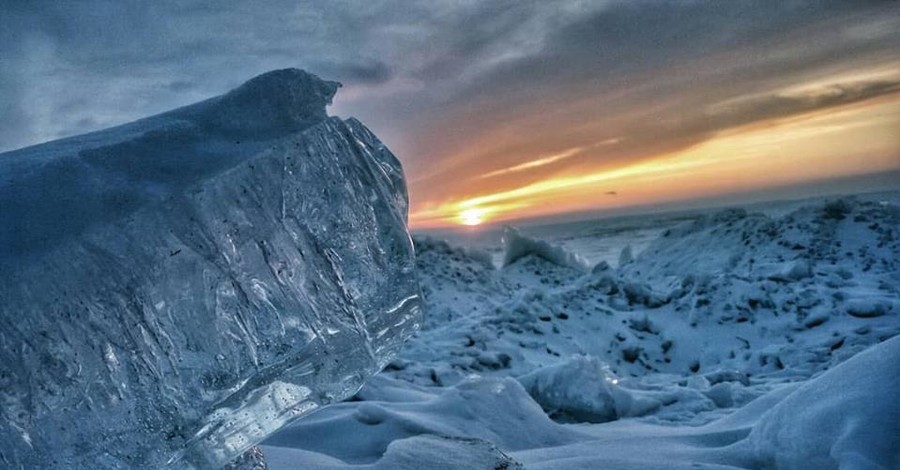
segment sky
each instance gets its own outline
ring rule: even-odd
[[[410,222],[416,228],[488,223],[585,211],[616,210],[771,191],[778,187],[827,188],[829,181],[856,181],[860,192],[900,168],[900,1],[737,0],[733,1],[469,1],[465,0],[343,1],[84,1],[0,0],[0,152],[116,125],[221,94],[263,71],[294,66],[343,83],[330,114],[360,119],[386,143],[404,164],[411,198]]]

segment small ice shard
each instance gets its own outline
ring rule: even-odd
[[[222,96],[119,127],[0,154],[0,468],[219,468],[290,420],[354,393],[365,379],[382,368],[421,321],[421,307],[412,246],[406,226],[407,196],[400,161],[358,120],[329,117],[324,110],[339,86],[294,68],[267,73]]]
[[[634,257],[631,245],[626,245],[621,251],[619,256],[618,267],[623,267],[634,262]]]
[[[560,246],[553,245],[545,241],[532,238],[522,234],[518,229],[512,226],[504,226],[502,240],[505,250],[503,257],[502,266],[506,267],[528,256],[535,256],[562,267],[566,267],[581,271],[588,271],[588,263],[580,256],[570,252]]]

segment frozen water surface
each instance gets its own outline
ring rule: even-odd
[[[356,392],[365,379],[382,368],[420,323],[420,301],[411,242],[406,228],[407,196],[400,163],[359,121],[328,117],[324,109],[340,85],[290,68],[262,75],[223,96],[113,129],[0,154],[0,402],[0,466],[7,468],[216,468],[227,463],[290,420]]]

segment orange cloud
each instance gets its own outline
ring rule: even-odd
[[[423,212],[414,211],[411,217],[413,227],[429,227],[462,223],[471,225],[578,210],[619,207],[685,199],[868,172],[900,169],[900,140],[896,137],[900,124],[900,98],[896,94],[863,103],[786,118],[775,118],[719,133],[707,141],[683,150],[616,167],[551,175],[526,184],[473,194],[444,203]],[[561,153],[505,169],[510,172],[545,166],[547,160],[559,161],[581,152],[584,148],[573,148]],[[619,194],[616,198],[605,197],[612,190]]]

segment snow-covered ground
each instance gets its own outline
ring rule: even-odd
[[[900,196],[891,193],[852,198],[795,202],[698,213],[662,214],[506,230],[506,246],[498,246],[496,234],[458,234],[452,244],[429,237],[416,238],[418,274],[428,308],[423,329],[407,344],[402,354],[353,398],[302,419],[268,439],[263,447],[271,469],[406,468],[463,468],[596,469],[699,468],[900,469],[900,337],[900,242]]]

